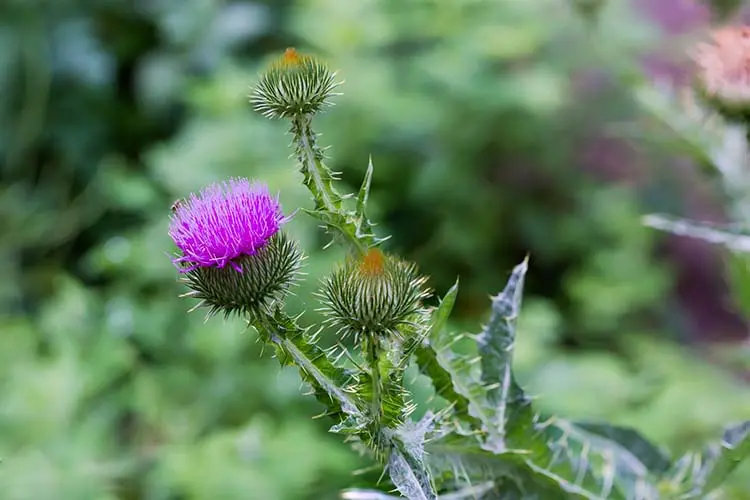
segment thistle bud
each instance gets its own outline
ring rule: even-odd
[[[335,73],[330,71],[327,66],[316,58],[300,54],[293,48],[288,48],[283,55],[273,62],[266,72],[262,74],[250,97],[250,101],[256,111],[269,118],[290,118],[296,116],[313,114],[331,104],[330,99],[334,94],[334,89],[340,84],[335,81]]]
[[[413,323],[418,317],[422,309],[421,301],[428,296],[428,291],[425,287],[426,278],[419,275],[415,265],[384,254],[380,250],[372,249],[362,259],[349,259],[324,282],[321,294],[324,305],[322,310],[327,317],[326,322],[337,328],[343,336],[351,334],[357,336],[364,334],[400,336],[400,331],[403,326]]]
[[[702,43],[697,46],[692,55],[694,61],[697,67],[696,83],[699,91],[716,109],[729,118],[744,118],[750,110],[750,27],[743,26],[739,27],[726,27],[712,32],[713,43]]]
[[[266,310],[269,305],[283,297],[298,275],[302,255],[296,243],[279,230],[286,220],[277,199],[272,197],[265,185],[238,178],[221,184],[209,185],[198,194],[194,194],[174,207],[169,232],[180,253],[173,259],[190,291],[187,295],[199,299],[198,306],[207,306],[210,314],[222,311],[227,315],[234,313],[252,315]]]

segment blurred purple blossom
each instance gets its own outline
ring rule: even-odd
[[[658,1],[650,0],[634,0],[634,4],[638,8],[649,18],[659,24],[666,33],[670,35],[676,35],[704,25],[710,21],[710,9],[703,3],[698,0],[662,0]]]
[[[224,267],[228,264],[240,273],[242,269],[235,259],[244,255],[255,255],[280,228],[285,221],[278,198],[271,197],[267,185],[242,178],[233,178],[228,181],[209,185],[198,194],[191,194],[187,200],[178,204],[171,220],[169,234],[183,255],[172,260],[184,273],[199,267]]]

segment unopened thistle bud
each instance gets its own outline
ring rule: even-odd
[[[330,71],[326,65],[314,57],[300,54],[293,48],[288,48],[283,55],[273,62],[266,72],[262,74],[250,97],[250,101],[255,110],[270,118],[290,118],[296,116],[313,114],[331,104],[330,97],[336,95],[333,91],[339,84],[335,79],[335,73]]]
[[[271,196],[266,186],[258,183],[252,184],[248,179],[236,178],[220,184],[213,184],[173,206],[173,211],[169,233],[180,252],[173,260],[191,291],[187,295],[201,300],[198,305],[209,307],[209,314],[221,311],[228,315],[235,313],[252,315],[265,310],[272,303],[282,298],[298,276],[302,255],[296,243],[279,230],[286,220],[277,199]]]
[[[376,249],[371,249],[364,257],[357,259],[349,259],[324,282],[321,294],[325,306],[321,309],[327,317],[326,322],[337,328],[342,335],[391,335],[399,337],[402,327],[413,324],[418,318],[422,310],[422,300],[428,296],[425,277],[419,275],[416,266],[392,256],[386,255]]]
[[[740,118],[746,115],[750,108],[750,27],[744,26],[720,28],[712,33],[713,43],[702,43],[697,46],[692,55],[698,69],[697,78],[697,86],[702,95],[719,111],[729,118]]]

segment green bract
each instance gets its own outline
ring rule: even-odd
[[[253,317],[268,310],[271,305],[284,297],[290,286],[295,283],[303,256],[295,241],[287,237],[283,232],[279,232],[269,239],[267,243],[254,255],[245,255],[235,260],[241,271],[236,270],[233,266],[218,267],[196,267],[183,275],[183,280],[192,291],[184,295],[201,300],[196,307],[207,307],[210,315],[221,311],[227,316],[235,314]]]
[[[361,259],[350,259],[332,273],[324,283],[321,293],[324,303],[323,311],[327,316],[327,322],[344,335],[358,335],[366,333],[399,336],[400,326],[415,322],[422,308],[421,301],[428,296],[425,277],[420,276],[415,265],[391,256],[384,255],[378,250],[372,250]]]

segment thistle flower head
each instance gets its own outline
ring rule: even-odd
[[[279,230],[284,219],[278,199],[272,197],[264,184],[252,183],[247,179],[237,178],[223,183],[210,185],[197,194],[191,194],[186,201],[174,205],[169,234],[183,255],[174,259],[174,263],[187,265],[181,267],[181,272],[187,272],[198,267],[223,267],[230,265],[239,272],[243,271],[235,259],[244,255],[254,255]]]
[[[288,48],[261,76],[250,97],[250,101],[255,110],[270,118],[285,118],[316,113],[326,106],[331,104],[330,99],[334,94],[334,90],[339,84],[335,79],[335,73],[331,72],[326,65],[314,57],[300,54],[293,48]]]
[[[180,251],[173,261],[183,275],[183,280],[191,290],[187,295],[196,298],[213,313],[221,310],[226,314],[237,313],[254,314],[281,298],[298,276],[302,255],[296,244],[279,230],[285,220],[278,200],[270,195],[266,186],[238,178],[219,184],[213,184],[173,206],[169,234]]]
[[[342,335],[352,334],[358,336],[362,334],[391,335],[399,337],[404,326],[412,324],[419,320],[423,300],[429,295],[426,285],[426,278],[419,275],[415,265],[383,253],[377,249],[371,249],[364,257],[357,259],[350,259],[332,273],[330,277],[324,281],[321,295],[324,306],[322,310],[327,317],[326,322],[337,328]]]
[[[722,108],[748,108],[750,104],[750,26],[738,26],[736,27],[726,27],[716,30],[712,34],[712,43],[701,43],[695,49],[692,55],[694,61],[698,69],[697,84],[704,94]]]

